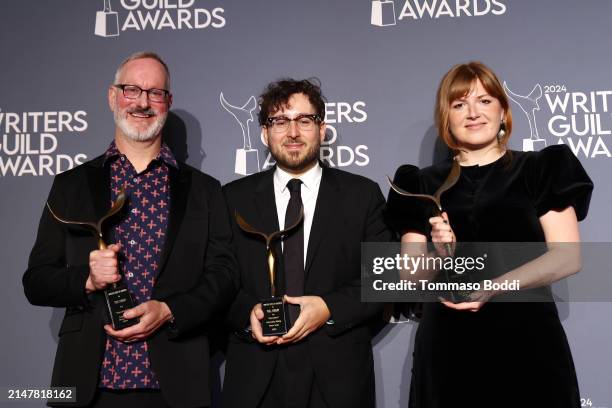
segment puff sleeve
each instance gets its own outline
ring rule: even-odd
[[[385,220],[388,226],[401,236],[408,231],[418,232],[424,235],[429,235],[430,231],[430,226],[428,220],[431,215],[431,209],[421,200],[416,198],[403,196],[391,189],[389,190],[387,208],[385,214]],[[411,165],[401,165],[394,175],[393,184],[410,193],[422,193],[422,188],[420,178],[420,171],[418,167]]]
[[[572,205],[580,222],[586,217],[593,188],[593,184],[580,162],[566,145],[561,144],[548,147],[534,154],[534,161],[528,176],[532,183],[532,189],[537,215],[540,216],[553,209],[563,209]]]

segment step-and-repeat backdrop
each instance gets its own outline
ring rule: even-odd
[[[368,176],[387,190],[384,178],[404,162],[426,167],[441,155],[432,118],[435,91],[442,75],[455,63],[478,59],[491,66],[505,83],[516,121],[511,145],[515,150],[536,149],[561,142],[570,146],[596,184],[588,218],[580,225],[583,241],[609,242],[612,162],[612,64],[610,20],[612,5],[608,0],[375,0],[242,1],[238,0],[3,0],[0,9],[1,72],[0,77],[0,258],[3,262],[0,289],[0,387],[42,387],[48,385],[62,311],[30,306],[22,293],[21,278],[53,176],[102,153],[113,138],[114,123],[105,97],[116,67],[124,57],[138,50],[154,50],[166,59],[171,71],[174,102],[168,128],[176,155],[224,183],[273,165],[254,119],[258,110],[255,98],[267,83],[281,77],[319,77],[328,100],[326,118],[329,129],[320,158],[331,166]],[[612,407],[611,303],[559,303],[560,314],[571,344],[585,406]],[[407,407],[415,323],[398,321],[384,327],[374,341],[378,407]],[[24,402],[19,406],[41,406],[40,402]]]

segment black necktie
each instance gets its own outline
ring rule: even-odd
[[[304,292],[304,240],[303,221],[296,229],[290,232],[288,236],[284,241],[283,253],[286,285],[286,293],[291,296],[302,296]],[[302,207],[301,190],[301,180],[294,178],[289,181],[287,185],[291,195],[286,211],[284,229],[293,224],[296,220]]]

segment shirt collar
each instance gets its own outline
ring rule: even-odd
[[[274,173],[274,181],[275,185],[280,192],[284,193],[287,188],[287,184],[291,179],[296,178],[300,179],[305,187],[310,190],[313,190],[320,182],[322,175],[322,168],[317,160],[315,165],[304,173],[296,177],[294,174],[289,173],[277,166]]]
[[[162,161],[168,165],[178,169],[178,164],[176,159],[172,152],[165,142],[163,142],[158,155],[153,159],[156,160]],[[122,154],[118,149],[114,140],[113,140],[107,149],[104,154],[104,164],[114,159]]]

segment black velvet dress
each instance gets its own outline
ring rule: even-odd
[[[488,302],[477,312],[451,310],[440,303],[425,303],[415,340],[410,398],[410,407],[538,407],[555,408],[580,406],[578,385],[570,349],[554,302],[528,303]],[[442,205],[447,213],[458,242],[543,242],[545,237],[538,218],[550,210],[573,206],[580,221],[586,216],[593,184],[577,159],[565,145],[553,145],[539,152],[510,152],[495,162],[484,166],[462,167],[461,176],[456,185],[442,195]],[[390,192],[387,213],[389,222],[399,234],[409,231],[416,231],[430,237],[429,216],[432,208],[413,198],[403,197]],[[422,170],[410,165],[399,167],[394,182],[407,191],[433,194],[449,174],[452,162],[448,160]]]

